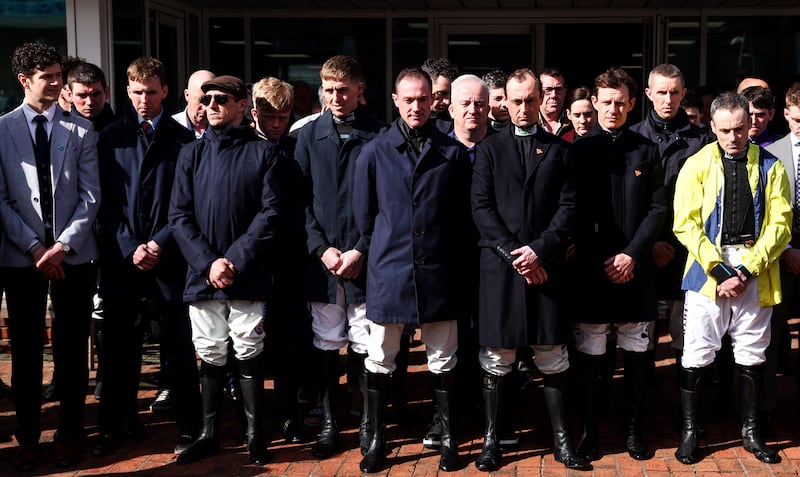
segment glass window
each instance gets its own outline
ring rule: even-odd
[[[289,82],[304,81],[310,85],[316,103],[316,93],[320,84],[319,71],[323,63],[332,56],[342,54],[353,56],[361,63],[366,82],[365,97],[371,111],[379,116],[383,115],[386,92],[385,70],[386,66],[385,54],[386,48],[385,19],[312,19],[256,18],[252,20],[252,80],[256,81],[266,76],[273,76]],[[215,57],[212,49],[212,64]]]
[[[529,65],[532,59],[532,42],[530,34],[502,34],[502,28],[498,28],[496,34],[448,34],[448,58],[457,65],[461,74],[472,74],[480,76],[490,71],[499,69],[508,74],[519,68]]]
[[[4,39],[0,44],[0,57],[7,59],[4,63],[5,69],[0,76],[0,114],[10,111],[20,105],[24,96],[21,86],[10,70],[10,60],[16,47],[27,42],[35,42],[44,43],[54,47],[63,54],[67,53],[66,15],[65,0],[40,0],[28,2],[0,2],[0,38]]]
[[[722,90],[733,90],[744,77],[753,76],[761,77],[767,81],[774,92],[783,92],[800,74],[800,18],[788,16],[778,17],[708,17],[708,58],[707,62],[708,84]],[[777,93],[778,101],[782,95]]]
[[[667,62],[676,65],[683,73],[687,88],[696,89],[700,84],[700,17],[672,17],[667,20]]]
[[[113,24],[114,72],[115,92],[113,108],[115,112],[122,113],[128,99],[126,91],[127,81],[126,71],[129,64],[135,59],[144,55],[145,42],[144,37],[144,12],[142,4],[125,0],[113,0]]]
[[[245,42],[244,33],[244,20],[240,18],[209,18],[210,59],[211,71],[218,75],[234,75],[245,80],[244,49]]]

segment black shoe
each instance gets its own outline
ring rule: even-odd
[[[155,413],[159,413],[171,411],[173,408],[173,400],[169,389],[163,389],[159,390],[155,399],[150,405],[151,412]]]
[[[122,444],[123,440],[121,436],[109,433],[105,434],[101,434],[98,438],[91,450],[91,454],[95,456],[107,456],[113,454]]]
[[[286,442],[294,444],[303,442],[303,435],[302,430],[295,420],[290,418],[283,421],[282,426],[282,433]]]
[[[185,450],[189,448],[196,438],[187,434],[183,434],[179,436],[178,441],[173,450],[174,454],[178,455],[182,454]]]

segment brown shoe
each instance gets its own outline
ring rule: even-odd
[[[80,442],[71,438],[61,438],[56,445],[56,462],[57,466],[62,468],[71,467],[78,463],[82,456],[82,446]]]
[[[20,445],[13,460],[13,466],[18,470],[22,472],[29,472],[34,470],[38,465],[37,445],[33,444],[34,445]]]

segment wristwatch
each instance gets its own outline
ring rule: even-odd
[[[58,241],[60,242],[56,242],[62,245],[62,251],[66,254],[68,254],[72,251],[71,247],[66,243]]]

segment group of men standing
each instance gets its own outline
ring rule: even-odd
[[[598,395],[608,336],[613,330],[624,357],[626,449],[635,460],[653,456],[643,437],[644,396],[658,299],[670,299],[683,341],[681,392],[683,427],[676,458],[683,463],[696,463],[698,386],[727,332],[741,376],[744,447],[766,463],[781,459],[761,438],[757,415],[773,306],[781,302],[779,257],[785,255],[785,275],[800,272],[793,254],[791,189],[784,169],[799,170],[782,139],[772,153],[748,143],[749,103],[743,96],[725,93],[712,104],[710,125],[716,141],[690,122],[679,105],[686,91],[682,74],[674,65],[660,65],[651,72],[645,92],[654,108],[642,122],[629,128],[628,115],[635,103],[637,84],[624,70],[614,67],[597,76],[590,98],[598,117],[594,129],[571,144],[559,137],[570,130],[561,113],[567,89],[559,70],[517,70],[504,78],[504,90],[457,71],[443,59],[400,71],[391,97],[400,117],[386,125],[358,102],[366,83],[357,60],[340,54],[325,62],[319,74],[327,111],[301,129],[296,140],[285,135],[292,89],[266,78],[253,87],[253,128],[243,121],[251,94],[241,79],[199,71],[188,80],[186,111],[170,118],[161,105],[168,92],[163,64],[153,58],[137,58],[127,69],[129,107],[99,133],[79,112],[63,111],[56,103],[61,87],[60,55],[51,47],[26,43],[15,52],[12,67],[25,91],[24,105],[0,119],[0,216],[3,228],[0,263],[10,317],[19,448],[13,464],[30,471],[39,463],[38,448],[44,309],[48,288],[55,308],[53,343],[61,395],[57,464],[70,467],[80,458],[87,369],[84,360],[97,259],[105,316],[104,371],[95,454],[106,455],[142,433],[136,401],[141,363],[141,341],[133,338],[138,316],[160,316],[175,396],[178,463],[192,463],[218,449],[222,398],[228,361],[235,359],[246,424],[246,444],[252,464],[269,462],[264,432],[262,355],[266,329],[294,330],[269,323],[310,316],[322,399],[322,427],[312,454],[323,459],[337,452],[339,427],[336,416],[341,348],[349,345],[363,405],[359,432],[363,472],[381,471],[386,461],[386,423],[393,376],[403,372],[400,358],[409,329],[421,327],[437,410],[435,440],[444,472],[462,468],[453,426],[456,364],[478,360],[486,439],[475,466],[486,472],[499,468],[510,415],[509,378],[521,348],[530,347],[544,379],[544,395],[553,431],[555,460],[572,469],[587,470],[599,456]],[[576,447],[567,428],[566,393],[570,366],[576,366],[581,399],[582,432]],[[786,117],[796,130],[800,94],[789,92]],[[276,375],[276,391],[292,393],[291,377]],[[293,437],[290,405],[285,403],[284,435]],[[306,257],[298,275],[294,252]],[[291,344],[279,348],[299,360]]]

